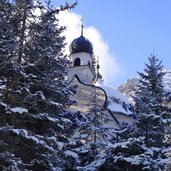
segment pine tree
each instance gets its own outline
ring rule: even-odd
[[[144,144],[142,139],[141,138],[137,138],[137,139],[132,138],[124,142],[112,144],[101,151],[91,163],[87,163],[83,166],[77,167],[79,171],[80,170],[99,170],[124,171],[159,171],[164,170],[164,162],[163,161],[168,161],[170,160],[167,160],[166,156],[164,157],[164,153],[161,148],[147,148]],[[161,158],[164,158],[164,159],[162,162]],[[169,170],[169,165],[167,167]]]
[[[13,31],[13,25],[11,23],[11,4],[6,0],[2,0],[0,4],[0,23],[1,27],[0,32],[0,47],[1,63],[9,58],[11,58],[12,51],[14,50],[16,46],[16,42],[15,37]]]
[[[39,86],[45,87],[49,89],[49,96],[51,97],[56,96],[61,103],[62,100],[64,105],[68,98],[66,89],[65,72],[65,67],[67,66],[68,62],[68,61],[64,55],[63,55],[62,51],[64,47],[64,37],[60,36],[60,34],[64,31],[65,27],[59,27],[58,25],[58,21],[56,17],[56,16],[59,12],[60,11],[49,7],[51,5],[49,4],[48,3],[46,9],[42,10],[42,14],[40,16],[40,20],[36,23],[32,23],[30,26],[30,30],[28,34],[29,38],[28,43],[27,41],[25,51],[26,57],[26,61],[27,61],[25,70],[28,72],[34,67],[35,68],[32,72],[33,76],[34,75],[35,69],[40,72],[35,73],[38,81],[39,79]],[[33,89],[36,88],[35,86]],[[53,91],[54,89],[55,93]]]
[[[12,22],[12,19],[11,14],[13,13],[13,9],[12,5],[9,1],[5,0],[0,1],[0,26],[1,24],[0,31],[0,112],[1,110],[0,119],[0,132],[2,133],[0,139],[0,170],[8,169],[11,170],[23,170],[23,164],[22,160],[14,155],[12,151],[10,153],[8,150],[9,147],[4,140],[3,136],[7,138],[9,138],[7,134],[4,136],[5,131],[2,131],[4,127],[9,123],[4,123],[4,122],[7,118],[6,119],[7,112],[5,112],[5,109],[7,105],[4,103],[6,98],[6,92],[13,87],[17,85],[18,76],[21,75],[20,72],[20,68],[18,64],[13,60],[13,53],[18,45],[18,40],[17,42],[16,36],[14,32],[14,26]]]
[[[25,44],[28,38],[27,34],[29,29],[28,30],[29,23],[30,25],[31,20],[35,20],[37,17],[38,16],[34,15],[34,11],[37,7],[38,9],[38,1],[34,0],[16,0],[12,2],[13,8],[13,12],[11,18],[12,16],[12,22],[14,26],[14,30],[16,37],[16,38],[18,41],[18,45],[15,50],[13,55],[14,55],[17,61],[17,62],[21,64],[25,56],[24,51]]]
[[[162,63],[155,55],[151,55],[148,59],[149,64],[145,64],[146,68],[144,69],[144,73],[139,73],[139,75],[138,84],[136,89],[135,106],[135,110],[138,115],[139,119],[138,120],[137,125],[142,136],[145,136],[145,142],[147,146],[161,146],[163,142],[164,136],[164,130],[162,116],[165,111],[165,108],[163,104],[165,95],[164,92],[163,83],[162,81],[164,73],[163,72],[163,68]]]
[[[13,9],[12,4],[5,0],[3,0],[0,4],[0,23],[1,27],[0,32],[0,58],[0,75],[1,93],[2,93],[2,87],[4,88],[3,91],[5,91],[13,86],[16,86],[17,78],[19,74],[20,76],[19,68],[20,68],[18,64],[13,60],[13,53],[18,45],[18,41],[16,40],[16,36],[14,32],[14,26],[12,22],[12,19],[11,14],[13,13]],[[5,97],[5,93],[4,96],[0,96],[2,101]]]
[[[68,99],[69,90],[66,85],[64,68],[67,64],[66,58],[62,56],[62,49],[64,46],[64,38],[60,35],[63,29],[57,27],[56,12],[61,10],[41,5],[42,9],[41,18],[38,23],[30,23],[27,32],[24,36],[24,40],[17,42],[16,52],[8,47],[6,52],[5,57],[10,55],[9,63],[1,63],[0,69],[2,70],[0,79],[4,86],[1,91],[0,112],[1,110],[0,121],[0,169],[17,170],[53,170],[64,169],[66,166],[65,154],[63,153],[66,148],[65,144],[67,143],[75,125],[72,121],[77,117],[73,114],[69,113],[66,108],[69,102]],[[22,30],[24,19],[22,20],[22,25],[18,24],[14,25],[13,20],[21,19],[10,10],[15,10],[17,3],[27,3],[23,1],[17,1],[8,4],[10,5],[9,16],[12,20],[11,24],[13,27],[9,27],[9,31],[10,31],[21,38],[22,38],[24,29]],[[3,34],[1,38],[4,42],[9,40],[3,37],[7,31],[1,27],[0,30]],[[73,6],[66,6],[60,8],[63,10]],[[34,32],[36,36],[31,35],[29,29]],[[21,64],[22,57],[27,57],[27,58]],[[15,34],[20,30],[19,35]],[[40,31],[36,28],[41,27]],[[46,40],[41,44],[45,37]],[[46,26],[49,21],[49,27]],[[36,24],[33,30],[33,24]],[[10,45],[11,37],[8,46]],[[51,42],[52,41],[54,46],[52,46]]]

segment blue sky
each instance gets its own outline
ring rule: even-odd
[[[85,19],[85,26],[92,26],[98,30],[101,35],[103,39],[107,44],[109,48],[109,52],[114,56],[115,60],[121,69],[117,74],[119,75],[115,79],[108,83],[115,87],[116,87],[123,83],[128,79],[137,76],[137,71],[143,72],[144,66],[144,62],[147,62],[147,58],[153,51],[155,48],[155,53],[159,58],[163,60],[163,64],[167,69],[171,69],[171,4],[171,0],[110,0],[106,1],[98,0],[78,0],[78,5],[73,9],[71,11],[80,15]],[[57,6],[66,2],[67,1],[61,0],[53,0],[52,3]],[[111,79],[113,76],[110,72]],[[73,0],[67,2],[74,2]]]

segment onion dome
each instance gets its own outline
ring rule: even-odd
[[[93,47],[91,42],[86,38],[82,35],[81,36],[73,40],[70,46],[70,51],[71,55],[73,53],[85,52],[88,53],[92,55],[93,53]]]
[[[88,53],[92,55],[93,53],[93,48],[92,44],[88,39],[83,36],[83,28],[84,28],[83,24],[83,20],[82,18],[81,32],[81,36],[75,39],[74,39],[70,45],[70,51],[71,55],[73,53],[85,52]]]

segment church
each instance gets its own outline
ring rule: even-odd
[[[70,53],[69,57],[70,63],[69,67],[66,69],[67,75],[67,82],[69,86],[75,86],[76,92],[72,95],[71,99],[76,102],[69,108],[74,111],[78,111],[86,114],[95,106],[104,111],[111,119],[108,125],[117,129],[124,122],[133,123],[132,113],[130,109],[131,107],[129,102],[126,96],[125,96],[117,90],[109,86],[104,85],[103,83],[101,74],[99,72],[100,67],[98,61],[93,52],[93,46],[91,42],[84,36],[83,31],[83,25],[82,23],[81,31],[81,35],[73,40],[70,45]]]

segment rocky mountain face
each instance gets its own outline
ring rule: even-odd
[[[129,101],[130,101],[131,104],[134,104],[133,98],[134,94],[134,89],[135,89],[137,84],[138,84],[137,78],[131,78],[133,79],[128,79],[126,83],[121,85],[117,88],[120,92],[127,96]],[[171,70],[164,70],[165,74],[166,73],[163,80],[164,87],[165,89],[168,93],[171,92]]]
[[[133,79],[128,79],[126,83],[121,85],[117,88],[120,92],[127,96],[129,101],[130,101],[131,104],[133,104],[133,102],[134,90],[137,84],[138,83],[137,78],[131,78]]]
[[[165,74],[166,73],[164,77],[163,82],[165,89],[167,92],[171,92],[171,70],[165,70]]]

